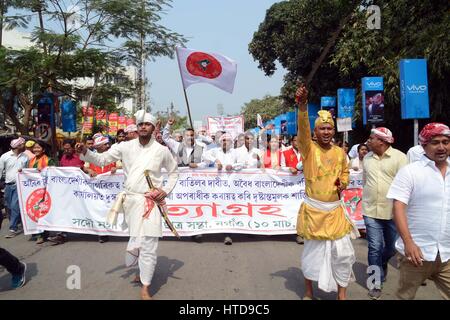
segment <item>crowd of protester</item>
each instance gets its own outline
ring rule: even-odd
[[[332,141],[344,150],[350,171],[362,173],[364,182],[362,202],[368,247],[368,264],[380,267],[382,281],[369,291],[369,296],[374,299],[380,299],[382,291],[382,284],[387,278],[389,260],[396,254],[396,242],[399,237],[399,228],[394,219],[395,200],[402,199],[401,186],[405,187],[407,178],[402,176],[405,181],[399,182],[398,173],[406,166],[415,162],[429,160],[428,150],[430,141],[422,139],[421,144],[410,149],[407,155],[392,147],[395,139],[388,128],[374,128],[366,141],[354,144],[350,149],[347,141]],[[303,170],[303,160],[297,145],[297,136],[286,137],[274,134],[267,134],[273,127],[262,128],[257,135],[249,131],[234,137],[229,132],[219,131],[208,134],[205,126],[195,130],[191,128],[173,132],[175,121],[170,118],[166,124],[158,122],[154,135],[158,142],[169,149],[180,167],[188,167],[192,169],[213,168],[217,170],[230,172],[250,168],[281,170],[296,175]],[[53,157],[50,153],[50,146],[43,141],[19,137],[10,143],[11,150],[3,154],[0,159],[0,171],[3,175],[6,212],[9,219],[9,231],[5,238],[12,238],[19,234],[21,222],[16,183],[16,173],[25,168],[43,169],[49,166],[78,167],[91,177],[109,172],[113,174],[122,167],[120,162],[101,167],[83,161],[75,154],[75,140],[64,140],[60,152]],[[108,135],[100,133],[84,138],[84,143],[91,151],[102,153],[123,142],[138,138],[138,126],[130,125],[124,130],[118,130],[115,140]],[[25,267],[5,250],[1,248],[0,255],[11,264],[10,270],[13,275],[13,286],[20,286]],[[59,232],[52,236],[47,230],[30,237],[39,244],[49,241],[55,244],[62,244],[68,240],[67,233]],[[424,256],[418,247],[426,254],[426,239],[421,239],[414,246],[405,241],[405,250],[413,251],[417,264],[421,264]],[[418,286],[427,278],[436,274],[423,272],[419,280],[404,279],[411,285],[403,292],[405,298],[413,298]],[[449,287],[448,276],[450,272],[447,259],[445,273],[447,278],[437,282],[441,293],[448,298]],[[448,140],[449,134],[448,127],[443,125],[442,134],[447,139],[441,143],[440,152],[449,153]],[[441,256],[448,255],[448,242],[442,244]],[[231,235],[226,234],[223,241],[227,246],[232,244]],[[99,236],[99,242],[108,242],[108,236]],[[200,242],[203,236],[199,235],[193,239]],[[433,182],[438,185],[443,183],[436,178]],[[297,243],[302,244],[304,240],[298,236]],[[449,179],[447,170],[446,174],[447,184]],[[417,230],[424,238],[428,237]],[[416,223],[420,225],[420,218]]]

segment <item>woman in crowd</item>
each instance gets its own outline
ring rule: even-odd
[[[40,171],[49,166],[56,166],[56,161],[52,158],[48,156],[48,146],[44,141],[36,140],[33,146],[33,152],[35,157],[29,160],[28,168],[34,168]],[[36,239],[36,244],[41,244],[46,241],[49,234],[47,230],[43,232],[35,235],[31,238],[32,240]]]
[[[357,147],[358,157],[352,159],[350,167],[352,169],[355,171],[363,170],[363,161],[364,157],[368,152],[369,151],[367,145],[365,144],[359,144],[358,149]]]
[[[281,165],[281,153],[279,137],[276,135],[272,135],[269,141],[269,144],[266,152],[264,156],[264,168],[276,169],[280,169]]]

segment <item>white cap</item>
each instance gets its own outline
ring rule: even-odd
[[[139,124],[141,123],[148,122],[156,126],[156,118],[149,113],[147,113],[143,110],[138,110],[134,115],[136,119],[136,124],[140,125]]]
[[[94,144],[93,147],[96,147],[109,143],[109,138],[104,136],[100,136],[98,137],[94,140]]]

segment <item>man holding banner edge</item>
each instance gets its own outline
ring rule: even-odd
[[[319,116],[315,122],[315,134],[318,142],[313,142],[311,136],[307,106],[308,91],[302,83],[296,93],[296,102],[299,108],[298,117],[298,146],[303,158],[303,163],[306,186],[306,196],[300,208],[297,223],[297,233],[305,239],[304,249],[302,257],[302,271],[304,275],[306,291],[304,301],[313,299],[312,281],[318,281],[319,288],[327,292],[337,291],[339,300],[346,300],[346,288],[350,281],[354,278],[352,266],[356,260],[354,250],[350,240],[350,233],[358,231],[347,216],[340,199],[340,193],[348,186],[349,170],[345,155],[342,149],[332,145],[332,139],[335,133],[333,118],[328,111],[319,111]]]

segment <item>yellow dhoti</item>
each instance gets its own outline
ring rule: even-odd
[[[297,220],[297,233],[304,238],[310,240],[335,240],[341,238],[353,230],[353,226],[345,214],[341,201],[327,202],[318,201],[307,197],[300,207]]]

